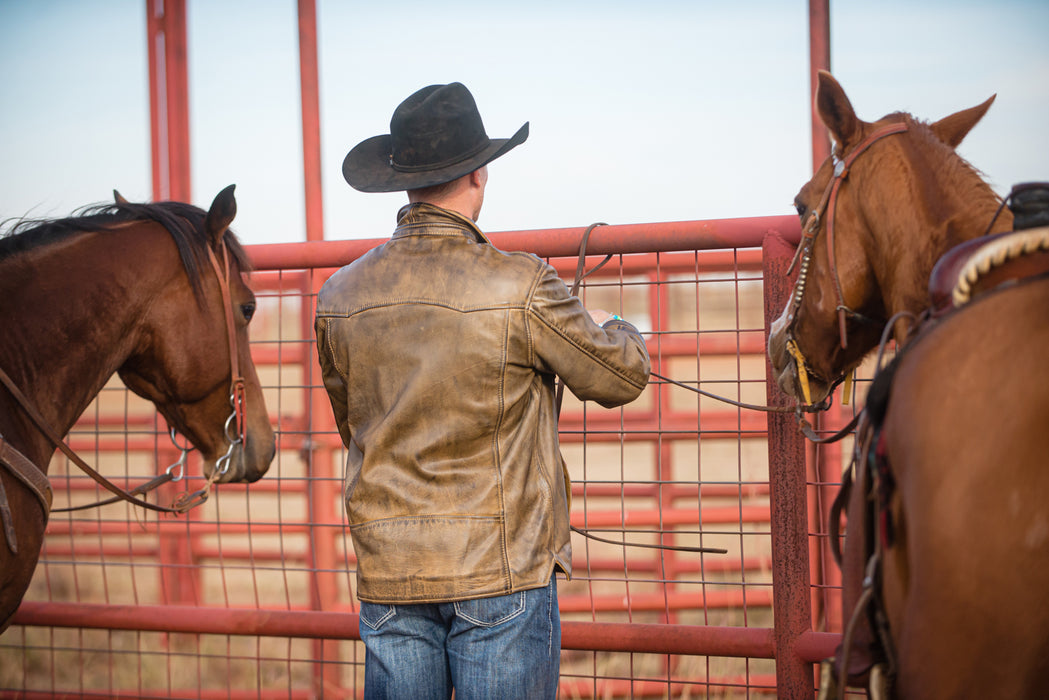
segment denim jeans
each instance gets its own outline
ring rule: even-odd
[[[502,596],[438,604],[393,605],[361,603],[360,634],[366,647],[365,700],[448,700],[454,687],[456,700],[528,700],[557,697],[561,637],[556,584],[553,576],[548,586]]]

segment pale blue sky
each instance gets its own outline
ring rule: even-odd
[[[366,195],[350,190],[341,177],[341,158],[359,140],[387,131],[390,114],[400,100],[423,85],[462,80],[476,96],[490,136],[505,137],[530,120],[530,140],[492,165],[481,226],[488,231],[770,215],[789,213],[794,194],[811,174],[808,75],[808,4],[804,0],[734,3],[700,0],[538,0],[527,3],[402,0],[364,3],[318,0],[322,165],[327,238],[385,238],[404,194]],[[115,187],[133,201],[151,197],[145,0],[0,0],[0,217],[61,216],[84,204],[107,200]],[[959,149],[1002,194],[1018,181],[1049,179],[1049,3],[1037,0],[890,2],[831,2],[831,65],[861,117],[870,120],[900,109],[931,121],[999,94],[994,107]],[[193,201],[204,208],[224,185],[236,183],[239,211],[234,227],[246,244],[305,240],[295,0],[188,0]]]

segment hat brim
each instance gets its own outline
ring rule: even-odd
[[[403,191],[433,186],[449,182],[482,167],[524,142],[528,138],[529,124],[528,121],[509,139],[490,139],[490,145],[470,158],[442,168],[427,171],[403,172],[396,170],[390,163],[390,135],[381,135],[364,140],[352,149],[345,158],[342,167],[344,177],[350,186],[359,191],[372,193]]]

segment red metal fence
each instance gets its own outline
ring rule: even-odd
[[[0,695],[7,697],[357,697],[363,684],[363,648],[358,640],[352,550],[346,530],[341,500],[343,451],[317,371],[312,326],[315,292],[330,273],[380,241],[324,241],[248,247],[258,269],[252,278],[259,297],[252,346],[278,437],[278,455],[267,477],[252,486],[221,486],[202,507],[179,519],[138,511],[124,504],[52,516],[38,572],[11,629],[0,638]],[[813,663],[831,652],[841,624],[833,613],[837,581],[826,555],[825,514],[829,490],[840,477],[843,447],[816,453],[798,434],[793,416],[736,408],[655,378],[639,400],[611,411],[566,396],[560,435],[573,483],[572,523],[615,543],[573,537],[575,576],[558,584],[563,623],[561,697],[813,697]],[[597,228],[587,246],[595,264],[608,252],[615,258],[583,284],[584,303],[616,311],[643,329],[657,374],[735,400],[755,404],[786,401],[768,381],[765,329],[784,304],[791,285],[784,272],[799,232],[793,216]],[[113,381],[70,434],[71,444],[110,477],[137,484],[179,458],[154,411]],[[530,251],[549,259],[569,280],[582,228],[493,234],[499,248]],[[57,457],[50,470],[58,506],[96,499],[95,484]],[[191,458],[187,479],[158,496],[162,502],[202,484],[199,467]],[[723,547],[727,555],[630,547],[626,543]],[[823,419],[828,430],[847,418],[837,411]]]

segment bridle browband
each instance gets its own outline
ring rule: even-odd
[[[207,500],[212,485],[228,472],[235,447],[244,443],[246,430],[244,378],[240,373],[236,333],[229,282],[230,272],[228,244],[222,241],[223,265],[219,263],[210,245],[206,246],[211,266],[217,277],[224,309],[231,369],[230,397],[232,412],[225,422],[224,431],[230,448],[217,460],[211,475],[201,490],[181,494],[169,508],[145,501],[141,496],[167,482],[180,480],[189,448],[178,447],[182,453],[180,459],[163,473],[144,484],[129,490],[123,489],[107,479],[78,456],[56,432],[4,370],[0,367],[0,381],[40,432],[71,461],[102,487],[114,494],[113,498],[83,506],[51,509],[53,493],[45,471],[37,466],[0,435],[0,466],[5,467],[34,494],[43,506],[46,519],[50,512],[64,512],[102,505],[122,500],[155,512],[182,514]],[[10,508],[0,482],[0,515],[8,544],[13,552],[18,553]],[[170,428],[173,443],[175,428]],[[235,434],[231,434],[231,426],[235,428]]]
[[[836,297],[836,308],[841,349],[847,348],[846,315],[868,323],[882,323],[850,308],[845,304],[836,262],[834,221],[838,193],[854,162],[875,143],[885,137],[908,131],[907,123],[899,122],[876,129],[858,144],[856,148],[842,159],[833,154],[834,172],[817,206],[808,216],[802,231],[802,238],[787,272],[789,276],[800,261],[799,272],[787,311],[786,322],[786,349],[795,361],[800,384],[806,401],[811,403],[807,376],[812,373],[798,345],[793,333],[804,294],[811,265],[814,242],[826,214],[826,238],[827,254]],[[844,375],[830,384],[835,385],[846,379]]]

